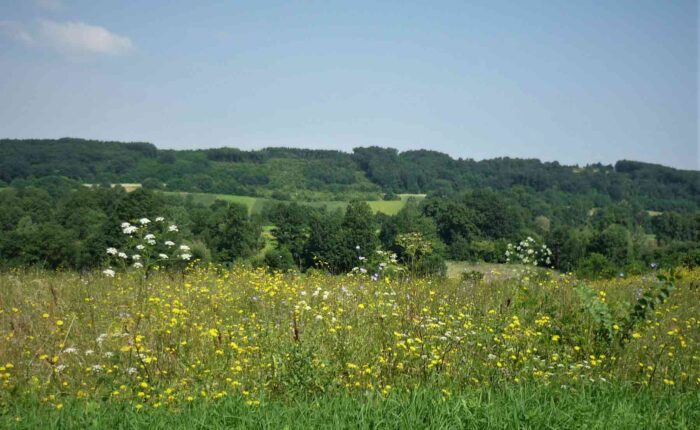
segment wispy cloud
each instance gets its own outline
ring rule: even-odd
[[[30,32],[26,31],[20,23],[14,21],[4,20],[0,20],[0,33],[1,33],[10,38],[27,44],[31,44],[34,42],[34,38]]]
[[[127,54],[133,50],[133,44],[130,38],[112,32],[101,26],[92,25],[77,21],[60,22],[44,19],[40,19],[31,27],[15,21],[0,21],[0,33],[12,39],[28,45],[44,46],[65,54],[88,54],[121,55]]]
[[[58,22],[47,20],[39,20],[38,33],[43,41],[59,51],[70,53],[86,53],[116,55],[128,54],[134,47],[130,38],[113,33],[101,26],[90,25],[82,22]]]

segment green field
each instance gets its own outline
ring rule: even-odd
[[[196,202],[206,205],[210,205],[217,200],[222,200],[245,205],[248,209],[250,214],[260,214],[266,204],[275,203],[284,203],[284,201],[267,198],[224,194],[197,193],[177,192],[164,192],[164,194],[169,195],[191,196]],[[389,215],[394,215],[402,209],[410,198],[414,198],[419,200],[425,198],[425,194],[400,194],[401,200],[389,201],[366,201],[375,213],[383,213]],[[347,206],[348,202],[344,201],[297,201],[297,203],[314,207],[325,207],[331,211],[339,209],[343,209]]]

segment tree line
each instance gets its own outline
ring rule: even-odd
[[[120,187],[97,186],[88,188],[76,181],[58,176],[46,176],[0,188],[0,267],[32,266],[84,270],[104,265],[107,247],[120,247],[126,239],[119,228],[122,222],[147,217],[165,216],[177,224],[195,259],[205,262],[264,265],[277,269],[320,270],[338,274],[360,269],[375,272],[396,263],[410,268],[418,274],[444,274],[446,259],[504,263],[507,245],[531,236],[552,249],[551,266],[561,271],[578,271],[582,276],[594,277],[643,272],[654,266],[700,265],[700,211],[680,211],[650,212],[638,203],[619,201],[597,193],[573,194],[561,191],[537,192],[522,186],[501,190],[485,188],[448,193],[435,193],[420,201],[411,199],[397,215],[373,214],[366,201],[351,201],[344,211],[308,206],[300,202],[277,202],[269,205],[259,214],[251,215],[245,206],[219,200],[207,206],[188,198],[147,189],[128,192]],[[267,239],[263,236],[263,226],[273,226]]]
[[[437,195],[450,195],[464,190],[489,188],[498,192],[520,187],[532,194],[561,193],[569,195],[593,195],[612,202],[627,202],[652,211],[692,212],[700,208],[700,172],[680,170],[653,164],[622,160],[613,165],[564,166],[556,162],[544,162],[534,159],[497,158],[489,160],[455,159],[437,151],[419,150],[400,152],[395,149],[374,147],[356,148],[350,153],[338,151],[285,148],[268,148],[251,151],[228,148],[193,150],[162,150],[149,143],[102,142],[70,138],[53,140],[0,140],[0,185],[21,185],[23,181],[49,176],[62,176],[85,183],[142,183],[146,188],[176,191],[238,194],[296,200],[316,198],[323,200],[377,199],[401,193],[421,193]]]

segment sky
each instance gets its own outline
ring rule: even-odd
[[[392,147],[401,150],[432,149],[463,158],[482,159],[509,156],[581,165],[629,159],[658,163],[686,169],[700,169],[698,123],[698,5],[696,1],[423,1],[309,1],[299,2],[176,0],[0,0],[0,138],[54,138],[65,137],[152,142],[160,148],[204,148],[228,146],[249,149],[278,146],[348,150],[360,146]]]

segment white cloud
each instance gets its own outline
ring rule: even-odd
[[[81,22],[58,22],[47,20],[39,20],[38,34],[43,42],[60,51],[70,53],[86,53],[116,55],[123,55],[133,50],[133,44],[129,38],[111,32],[103,27],[88,24]]]
[[[133,44],[130,38],[113,33],[101,26],[90,25],[82,22],[59,22],[41,19],[33,26],[25,25],[19,22],[6,20],[0,20],[0,34],[28,45],[49,47],[65,54],[89,54],[122,55],[126,54],[133,50]]]

